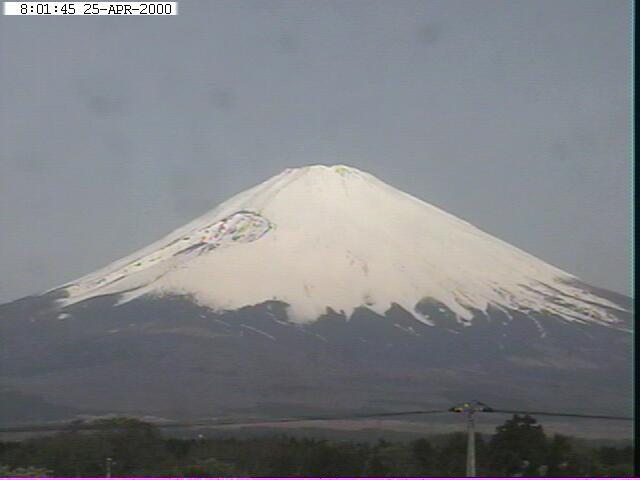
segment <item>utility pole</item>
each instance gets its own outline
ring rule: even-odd
[[[467,444],[467,451],[466,474],[467,477],[475,477],[476,475],[475,441],[475,428],[473,415],[474,411],[470,409],[467,413],[467,435],[468,439]]]
[[[111,457],[107,457],[106,460],[106,477],[109,478],[111,477],[111,473],[112,463],[113,461]]]
[[[475,427],[474,414],[477,412],[490,412],[494,410],[482,403],[477,401],[473,401],[449,408],[449,411],[459,413],[464,413],[467,418],[467,446],[466,469],[466,477],[476,477],[476,464],[475,441]]]

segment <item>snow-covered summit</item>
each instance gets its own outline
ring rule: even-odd
[[[348,315],[361,305],[382,314],[396,303],[428,324],[416,310],[416,304],[426,299],[438,302],[450,309],[463,322],[472,318],[474,310],[486,311],[488,307],[550,313],[573,321],[612,324],[618,320],[609,311],[620,307],[579,287],[575,277],[528,254],[433,206],[386,184],[370,174],[345,165],[327,166],[317,165],[287,170],[236,196],[149,246],[63,287],[69,295],[62,303],[71,304],[100,295],[122,293],[122,302],[144,294],[187,293],[197,302],[215,309],[235,309],[272,300],[287,302],[292,320],[311,321],[331,309]]]

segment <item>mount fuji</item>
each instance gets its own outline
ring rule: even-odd
[[[578,278],[516,248],[443,211],[354,168],[340,165],[289,169],[236,196],[156,242],[97,271],[46,292],[0,306],[0,421],[9,422],[66,418],[77,414],[124,413],[180,418],[255,413],[267,416],[300,412],[357,411],[445,406],[474,397],[505,408],[578,409],[616,414],[629,413],[631,406],[631,299],[622,295],[588,285]]]

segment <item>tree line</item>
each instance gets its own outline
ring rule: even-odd
[[[94,422],[100,430],[88,431],[68,430],[50,435],[13,442],[0,442],[0,477],[97,477],[106,476],[108,471],[112,476],[183,477],[234,477],[245,476],[268,477],[319,477],[323,476],[362,477],[465,476],[467,438],[465,433],[450,434],[437,441],[424,438],[408,442],[392,442],[381,440],[374,442],[333,441],[313,438],[297,438],[283,435],[265,436],[247,439],[229,438],[178,438],[165,435],[154,425],[125,417]],[[533,417],[515,415],[497,428],[492,436],[476,435],[477,476],[536,477],[628,477],[633,475],[633,451],[631,446],[622,448],[608,447],[589,448],[577,446],[573,438],[557,434],[549,436]]]

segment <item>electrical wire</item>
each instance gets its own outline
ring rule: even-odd
[[[569,417],[572,418],[598,419],[617,420],[623,420],[630,421],[634,419],[632,417],[628,417],[604,415],[583,414],[577,413],[548,412],[542,411],[504,410],[502,409],[493,409],[492,411],[482,413],[494,413],[517,414],[522,414],[544,416]]]
[[[236,426],[262,424],[285,423],[316,421],[351,420],[415,415],[426,415],[444,413],[448,413],[448,410],[421,410],[397,412],[387,412],[325,416],[308,416],[265,419],[217,419],[177,422],[153,422],[153,426],[161,429],[172,428],[191,428],[213,426]],[[118,428],[112,424],[86,423],[68,422],[70,423],[58,423],[4,426],[0,426],[0,433],[19,433],[49,431],[80,430],[87,431],[106,430]]]
[[[213,419],[193,421],[173,422],[155,422],[151,424],[159,429],[178,428],[186,428],[253,425],[260,424],[272,424],[319,421],[351,420],[418,415],[425,415],[449,413],[449,410],[421,410],[394,412],[385,412],[328,416],[308,416],[265,419]],[[71,430],[76,431],[80,430],[87,431],[106,430],[116,428],[111,424],[68,422],[70,423],[58,423],[0,426],[0,433],[18,433]],[[531,411],[519,410],[491,409],[493,410],[478,413],[519,414],[576,418],[632,421],[631,417],[560,412]]]

